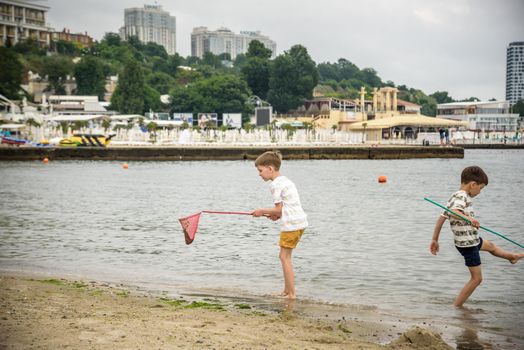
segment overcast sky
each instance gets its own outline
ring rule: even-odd
[[[319,1],[291,0],[176,0],[156,2],[177,19],[177,50],[184,58],[190,54],[190,33],[195,26],[206,26],[213,30],[223,25],[238,34],[241,30],[259,30],[277,43],[277,52],[281,53],[297,43],[305,46],[316,63],[332,62],[344,57],[361,68],[373,67],[384,81],[391,80],[398,85],[402,84],[423,90],[426,94],[446,90],[455,100],[474,96],[484,100],[494,97],[499,100],[505,98],[505,78],[506,46],[513,41],[524,41],[524,0],[325,0]],[[43,0],[42,4],[49,6],[48,19],[49,25],[57,30],[68,28],[73,32],[87,32],[98,41],[107,32],[116,32],[123,25],[125,8],[154,4],[154,1],[114,0]]]

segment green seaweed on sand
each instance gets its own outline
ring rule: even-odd
[[[218,310],[222,310],[224,309],[223,305],[222,305],[215,303],[210,303],[204,302],[194,301],[188,305],[184,306],[185,308],[190,309],[200,308],[207,309]]]
[[[126,290],[120,290],[115,293],[118,296],[126,298],[130,295],[130,292]]]
[[[339,324],[338,327],[338,329],[345,333],[352,333],[352,331],[348,329],[348,328],[341,324]]]
[[[44,280],[37,280],[38,282],[50,284],[55,285],[63,285],[65,284],[64,281],[56,279],[46,279]]]
[[[72,285],[73,287],[78,289],[82,289],[88,286],[88,285],[82,282],[79,282],[75,281],[71,283],[71,287]]]
[[[181,304],[186,303],[186,301],[177,299],[172,299],[164,297],[160,298],[159,299],[159,300],[171,306],[177,307],[183,305]]]

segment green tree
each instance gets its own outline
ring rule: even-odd
[[[329,63],[322,63],[318,64],[317,68],[319,73],[319,77],[322,82],[329,80],[337,81],[341,80],[338,73],[336,66],[328,62]]]
[[[253,40],[249,43],[248,50],[245,57],[249,58],[247,59],[257,57],[263,59],[270,59],[271,55],[272,55],[272,51],[264,46],[263,43],[257,40]]]
[[[274,109],[281,112],[286,112],[297,107],[303,103],[305,99],[312,98],[312,91],[317,84],[319,78],[315,63],[309,55],[306,48],[300,45],[295,45],[290,50],[279,56],[272,62],[270,76],[268,98],[269,102],[273,105]]]
[[[478,98],[474,97],[471,97],[464,99],[458,102],[478,102],[481,100]]]
[[[123,71],[120,75],[118,84],[111,98],[111,107],[123,114],[141,114],[144,112],[145,84],[142,69],[139,63],[134,60],[129,60],[126,64]]]
[[[72,75],[73,71],[73,64],[71,58],[65,56],[61,56],[56,56],[46,57],[44,61],[44,74],[48,76],[49,86],[56,94],[65,94],[65,84],[68,75]]]
[[[135,36],[130,36],[127,38],[127,42],[130,46],[134,48],[138,51],[142,52],[144,50],[144,46],[143,44],[138,37],[139,36],[133,35]]]
[[[228,113],[243,112],[246,107],[246,102],[249,91],[246,82],[233,75],[222,75],[200,80],[186,87],[178,86],[171,91],[171,112],[205,112]]]
[[[241,71],[245,79],[253,94],[258,96],[263,99],[266,99],[269,88],[270,66],[269,58],[271,57],[272,52],[268,49],[258,40],[254,40],[250,42],[247,54],[246,53],[247,60],[246,64],[242,67]]]
[[[147,56],[151,56],[151,57],[155,56],[160,57],[164,59],[168,59],[168,54],[163,46],[153,42],[147,42],[143,47],[143,51]]]
[[[235,59],[234,62],[234,66],[237,70],[241,70],[246,63],[247,65],[247,58],[245,54],[238,54]]]
[[[370,68],[363,68],[357,75],[357,77],[368,85],[374,87],[380,87],[384,85],[374,69]]]
[[[270,60],[258,57],[249,57],[246,65],[241,70],[244,77],[253,94],[256,95],[265,100],[269,89],[270,65]]]
[[[211,66],[212,67],[217,68],[222,66],[222,60],[216,55],[215,55],[211,52],[205,52],[202,59],[202,63],[205,65]]]
[[[105,92],[105,79],[103,63],[97,58],[92,56],[86,56],[74,67],[74,73],[77,85],[77,95],[96,95],[101,100],[103,100]]]
[[[109,46],[120,46],[122,41],[120,35],[116,33],[109,32],[105,34],[102,40],[102,43],[104,43],[108,45]]]
[[[163,94],[168,94],[170,90],[175,86],[175,79],[168,74],[161,72],[156,72],[147,76],[146,80],[149,85],[160,93]]]
[[[448,103],[455,102],[453,98],[450,96],[449,95],[447,91],[438,91],[428,96],[435,98],[433,99],[435,99],[437,103],[441,104],[442,103]]]
[[[42,48],[38,43],[38,42],[33,39],[29,38],[29,39],[19,41],[13,46],[13,50],[23,55],[30,55],[45,56],[46,54],[46,49]]]
[[[161,103],[160,99],[160,95],[161,95],[158,91],[147,84],[145,84],[144,89],[144,111],[159,111],[163,109],[162,103]]]
[[[222,53],[217,56],[221,61],[231,61],[231,54],[229,53]]]
[[[79,52],[78,48],[71,42],[66,41],[62,40],[57,40],[59,41],[53,42],[53,46],[56,52],[65,55],[74,56],[72,55],[77,55]]]
[[[10,99],[20,99],[20,87],[23,77],[24,68],[17,54],[11,49],[4,47],[0,47],[0,93]]]
[[[522,99],[520,100],[512,106],[512,109],[513,113],[517,113],[521,116],[519,117],[524,117],[524,100]]]
[[[436,104],[431,102],[426,102],[428,103],[424,103],[421,108],[421,113],[422,115],[431,116],[435,117],[436,115],[437,110],[437,106]]]

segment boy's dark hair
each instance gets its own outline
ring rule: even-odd
[[[488,177],[486,174],[480,167],[476,166],[469,166],[471,167],[466,167],[463,171],[461,175],[461,183],[466,184],[472,181],[476,182],[480,185],[481,184],[488,185]]]
[[[282,157],[281,153],[278,151],[267,151],[258,157],[255,161],[255,166],[270,166],[274,167],[277,171],[279,170],[281,165]]]

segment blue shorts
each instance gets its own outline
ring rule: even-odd
[[[469,267],[472,267],[481,265],[480,252],[483,243],[483,239],[479,236],[480,242],[477,246],[461,248],[462,247],[456,247],[457,249],[465,259],[465,265]]]

